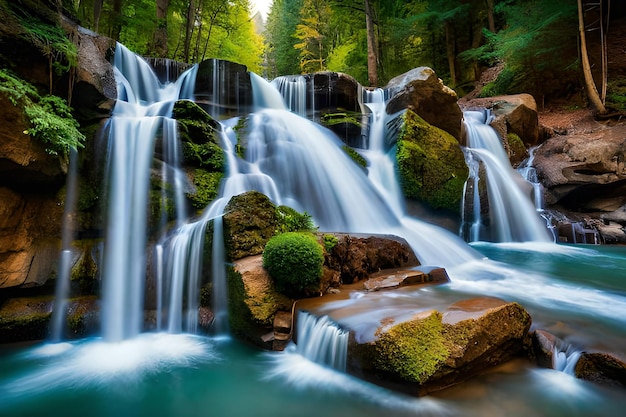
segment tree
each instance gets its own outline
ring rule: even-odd
[[[378,82],[378,74],[377,67],[378,63],[377,54],[377,46],[374,28],[374,22],[373,13],[370,0],[364,0],[366,23],[367,36],[368,54],[368,78],[370,86],[377,86]]]
[[[301,18],[299,14],[304,0],[274,0],[266,22],[265,39],[266,60],[267,74],[270,79],[280,75],[300,73],[299,60],[299,51],[293,47],[296,42],[294,35],[296,31],[296,26]]]
[[[586,38],[584,17],[582,0],[577,0],[578,10],[578,26],[580,38],[580,48],[583,74],[584,76],[586,92],[587,96],[599,114],[605,114],[607,111],[599,95],[591,70],[587,48]]]
[[[168,40],[167,20],[169,4],[169,0],[157,0],[156,3],[156,28],[155,28],[153,45],[154,54],[158,57],[166,57],[168,53],[167,38]]]
[[[301,73],[320,71],[325,70],[325,59],[328,53],[324,45],[328,27],[328,23],[331,17],[332,12],[330,7],[325,0],[304,0],[300,13],[300,23],[296,25],[295,38],[301,41],[293,46],[299,51]]]

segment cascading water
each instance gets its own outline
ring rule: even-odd
[[[313,92],[314,90],[313,84],[309,90],[306,77],[304,76],[298,75],[276,77],[271,83],[282,96],[285,104],[290,111],[303,117],[307,117],[309,109],[315,109],[314,96]]]
[[[465,111],[464,122],[467,134],[466,162],[469,168],[470,175],[466,183],[462,209],[463,219],[461,233],[467,241],[491,240],[498,242],[549,242],[554,240],[533,205],[529,191],[531,187],[510,165],[509,159],[495,130],[490,125],[490,112]],[[485,209],[482,205],[480,180],[481,166],[485,172],[485,180],[488,199],[488,220],[484,220]]]
[[[297,319],[297,340],[295,352],[318,364],[330,367],[339,371],[346,371],[346,364],[349,332],[342,329],[327,316],[316,317],[304,311],[299,311]]]
[[[143,327],[144,283],[146,276],[146,248],[148,197],[151,168],[155,151],[155,144],[159,135],[164,151],[164,180],[172,180],[175,189],[180,189],[179,156],[176,122],[170,117],[175,100],[188,97],[190,90],[185,82],[194,71],[190,70],[175,83],[160,84],[149,65],[118,43],[116,50],[114,65],[118,89],[118,99],[108,126],[108,153],[106,172],[107,192],[106,225],[102,272],[102,334],[106,341],[119,341],[137,336]],[[184,214],[183,196],[177,190],[175,199],[180,223]],[[167,303],[173,305],[179,301]]]

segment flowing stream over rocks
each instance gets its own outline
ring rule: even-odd
[[[367,150],[360,150],[369,163],[366,173],[341,150],[342,142],[327,129],[286,109],[304,113],[296,84],[288,94],[287,106],[277,101],[272,85],[254,74],[255,111],[247,116],[247,145],[243,158],[235,153],[236,137],[232,132],[238,118],[221,120],[221,141],[229,167],[218,198],[197,218],[189,219],[182,205],[177,208],[176,227],[151,249],[146,245],[146,191],[156,141],[171,143],[165,178],[175,186],[179,180],[174,121],[170,118],[173,101],[193,98],[193,67],[175,82],[160,84],[147,65],[120,45],[115,53],[119,96],[109,127],[107,198],[109,206],[103,265],[102,336],[71,342],[46,343],[29,347],[6,347],[0,360],[0,415],[48,415],[53,408],[67,415],[111,416],[128,414],[157,416],[192,415],[203,409],[214,415],[299,416],[485,416],[555,416],[620,415],[626,405],[623,392],[597,387],[565,373],[516,363],[434,397],[411,398],[363,382],[330,367],[341,366],[345,330],[355,331],[357,337],[368,337],[384,317],[403,318],[425,309],[436,308],[476,295],[487,295],[521,303],[530,312],[535,326],[550,330],[570,345],[626,356],[626,285],[623,280],[626,258],[623,248],[589,248],[553,244],[540,219],[536,234],[498,243],[476,242],[469,245],[453,233],[406,215],[393,173],[393,147],[387,143],[390,115],[385,112],[385,90],[363,92],[363,105],[369,110]],[[451,279],[449,284],[382,292],[376,297],[357,293],[312,313],[330,315],[334,321],[305,316],[311,334],[330,334],[279,353],[253,351],[228,336],[224,253],[219,220],[230,197],[249,190],[261,191],[277,203],[310,213],[321,231],[394,234],[405,238],[424,265],[445,267]],[[214,219],[213,292],[216,304],[214,337],[196,336],[199,273],[205,227]],[[156,252],[158,283],[158,323],[156,332],[141,332],[148,251]],[[320,339],[330,340],[332,349],[320,349]],[[492,162],[484,149],[470,152]],[[539,216],[528,199],[534,217]],[[519,219],[508,222],[514,229]]]

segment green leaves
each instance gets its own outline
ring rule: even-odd
[[[30,122],[30,126],[24,133],[29,135],[41,141],[46,147],[46,151],[50,154],[60,156],[68,156],[71,148],[77,149],[83,147],[85,136],[78,130],[79,124],[73,117],[70,108],[64,99],[52,95],[40,96],[35,87],[14,75],[4,70],[0,70],[0,92],[4,93],[15,106],[23,106],[25,114]]]

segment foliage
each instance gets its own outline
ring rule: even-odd
[[[420,383],[424,382],[438,370],[450,353],[443,336],[442,314],[434,310],[428,317],[416,319],[398,324],[385,331],[377,331],[378,338],[375,343],[377,354],[374,366],[378,369],[396,374],[407,381]]]
[[[313,231],[317,229],[312,219],[311,215],[306,212],[301,213],[290,207],[282,205],[276,208],[276,213],[278,221],[278,226],[276,232],[277,234],[281,233],[292,232]]]
[[[83,147],[85,136],[78,130],[79,124],[72,116],[71,111],[65,100],[57,96],[50,95],[40,96],[34,86],[5,70],[0,70],[0,92],[4,93],[14,105],[24,108],[24,112],[30,122],[30,127],[24,133],[29,135],[40,141],[46,146],[46,150],[49,154],[67,157],[71,148],[77,149]]]
[[[328,254],[338,243],[338,239],[335,235],[329,234],[324,234],[323,237],[323,242],[325,250]]]
[[[274,280],[278,291],[290,297],[297,298],[318,292],[322,273],[322,266],[324,261],[323,248],[312,233],[289,232],[274,236],[267,243],[263,252],[263,265]]]

